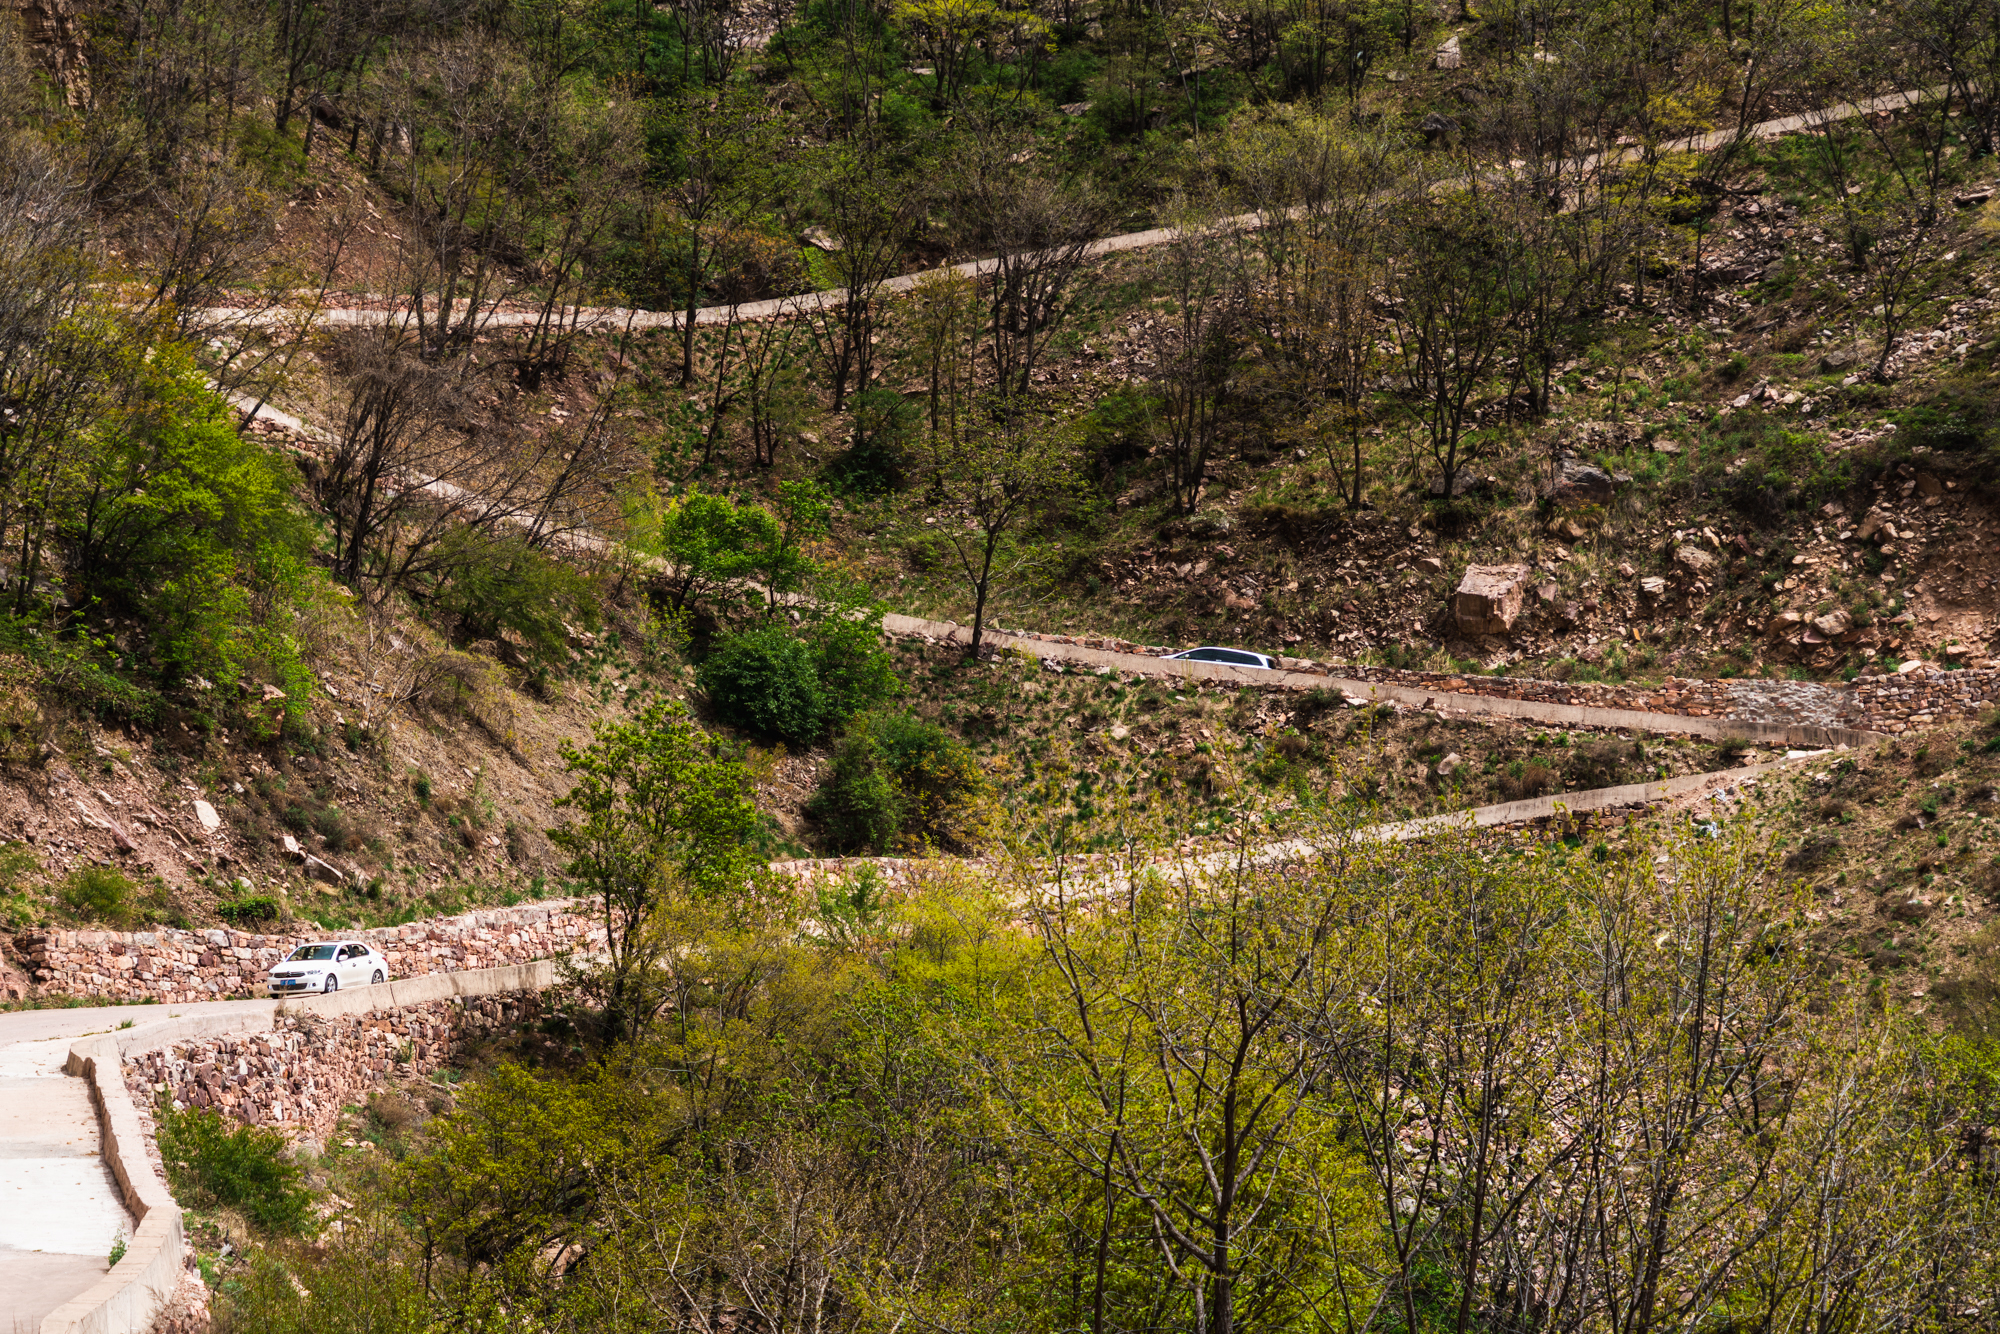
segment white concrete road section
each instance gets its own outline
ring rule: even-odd
[[[115,1032],[128,1020],[143,1024],[171,1017],[254,1013],[272,1008],[270,1001],[233,1001],[172,1006],[114,1007],[27,1011],[0,1014],[0,1334],[38,1334],[44,1317],[101,1281],[109,1270],[109,1254],[120,1237],[132,1237],[135,1225],[101,1151],[101,1130],[86,1080],[62,1073],[73,1040],[89,1034]]]
[[[100,1155],[98,1121],[86,1082],[61,1073],[70,1041],[60,1038],[0,1049],[0,1334],[34,1334],[45,1315],[91,1286],[109,1271],[109,1253],[118,1239],[134,1229],[113,1176]]]

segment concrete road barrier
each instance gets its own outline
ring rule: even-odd
[[[98,1115],[102,1155],[138,1225],[123,1257],[98,1283],[44,1317],[39,1334],[144,1334],[179,1285],[187,1257],[182,1212],[147,1156],[144,1127],[124,1082],[123,1057],[191,1040],[267,1031],[282,1017],[301,1014],[349,1015],[397,1009],[427,1002],[544,990],[558,979],[558,965],[550,960],[490,969],[425,975],[404,980],[275,1002],[246,1002],[244,1011],[182,1017],[78,1039],[70,1049],[65,1072],[87,1080]]]

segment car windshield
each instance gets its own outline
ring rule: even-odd
[[[333,945],[309,945],[300,947],[289,956],[289,961],[328,961],[334,958],[337,947]]]

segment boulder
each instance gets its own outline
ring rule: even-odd
[[[335,886],[345,885],[347,878],[342,871],[321,859],[309,854],[304,854],[303,859],[306,871],[310,877]]]
[[[1435,556],[1425,556],[1419,558],[1416,563],[1417,568],[1422,572],[1433,575],[1443,573],[1443,562]]]
[[[1887,522],[1886,517],[1878,511],[1870,510],[1854,533],[1857,538],[1865,541],[1873,538],[1882,531]]]
[[[1917,475],[1916,481],[1918,493],[1925,498],[1938,497],[1945,493],[1945,488],[1942,482],[1933,474],[1925,472]]]
[[[1460,68],[1462,64],[1461,40],[1459,36],[1453,35],[1440,45],[1434,57],[1433,67],[1440,70],[1447,70]]]
[[[1606,504],[1614,495],[1616,483],[1612,475],[1603,469],[1571,459],[1561,461],[1559,474],[1553,486],[1553,497],[1560,505]]]
[[[1803,618],[1797,611],[1787,610],[1780,612],[1771,619],[1768,626],[1769,634],[1785,634],[1802,624]]]
[[[1647,576],[1640,579],[1640,588],[1643,595],[1649,598],[1659,598],[1664,594],[1666,587],[1666,582],[1664,578],[1659,576]]]
[[[220,829],[222,825],[221,817],[213,805],[204,800],[196,799],[192,804],[197,819],[204,830],[212,832]]]
[[[1468,566],[1453,596],[1453,609],[1459,631],[1467,637],[1510,634],[1521,611],[1531,572],[1527,564],[1512,564]]]
[[[1675,563],[1682,566],[1698,576],[1706,574],[1714,568],[1717,562],[1716,557],[1711,553],[1691,544],[1683,544],[1676,549],[1674,557]]]
[[[1811,623],[1815,631],[1829,639],[1838,638],[1852,629],[1853,623],[1850,615],[1845,609],[1837,609],[1814,618]]]
[[[1483,486],[1485,480],[1475,475],[1468,469],[1461,468],[1453,476],[1449,489],[1449,496],[1455,499],[1466,495]],[[1430,483],[1429,492],[1432,496],[1443,497],[1447,494],[1444,478],[1440,475]]]

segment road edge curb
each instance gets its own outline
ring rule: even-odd
[[[559,965],[554,959],[473,971],[426,974],[384,984],[282,1001],[263,1013],[166,1019],[146,1026],[83,1037],[71,1044],[64,1073],[85,1079],[99,1120],[101,1154],[137,1224],[124,1255],[102,1279],[43,1318],[39,1334],[144,1334],[180,1286],[187,1253],[182,1212],[146,1153],[144,1129],[125,1082],[124,1058],[185,1040],[267,1030],[282,1017],[309,1014],[331,1017],[394,1010],[435,1001],[544,990],[559,981]]]

